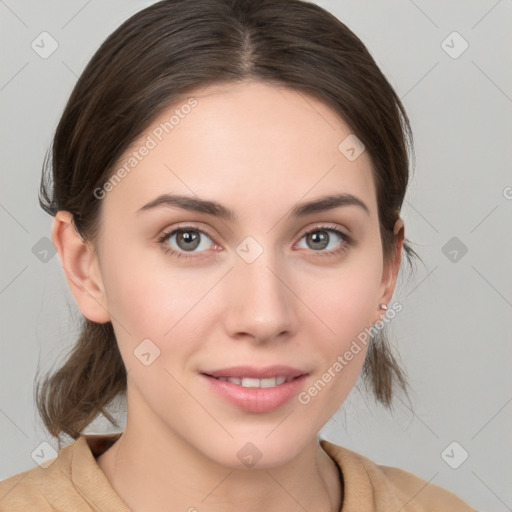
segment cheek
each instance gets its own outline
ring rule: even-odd
[[[164,366],[173,372],[178,364],[184,364],[199,349],[204,336],[196,335],[208,322],[212,312],[206,307],[208,294],[221,276],[211,271],[202,272],[196,269],[187,269],[166,263],[165,258],[160,257],[151,262],[145,261],[143,255],[136,256],[135,251],[125,258],[116,257],[116,249],[112,248],[111,258],[103,263],[105,276],[104,282],[107,293],[108,305],[119,346],[128,371],[134,362],[136,369],[140,366],[133,356],[142,351],[159,354],[152,366]]]
[[[370,339],[369,330],[373,323],[379,298],[378,294],[382,273],[379,248],[375,247],[373,251],[355,253],[335,272],[331,272],[320,280],[310,281],[308,296],[314,305],[311,309],[316,313],[319,319],[315,337],[316,352],[323,355],[317,377],[317,383],[308,395],[311,400],[317,404],[329,402],[333,406],[327,409],[327,418],[346,397],[357,379],[362,368]],[[321,394],[323,398],[312,400]]]
[[[379,299],[378,295],[382,276],[382,267],[377,257],[355,254],[351,259],[347,259],[346,264],[342,264],[336,271],[330,271],[320,278],[312,281],[308,280],[308,290],[303,290],[304,295],[312,305],[312,309],[324,324],[326,332],[330,332],[337,339],[347,341],[372,324]]]
[[[102,271],[109,312],[114,318],[113,322],[122,323],[129,332],[142,336],[160,338],[172,328],[192,307],[201,295],[201,284],[188,273],[165,264],[165,258],[153,250],[148,259],[148,251],[136,250],[132,246],[130,250],[122,250],[122,244],[115,246],[107,247],[105,252],[106,256],[102,262]]]

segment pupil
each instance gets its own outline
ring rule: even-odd
[[[327,235],[325,231],[319,231],[314,233],[310,234],[311,239],[312,237],[313,245],[320,244],[320,247],[314,247],[318,249],[318,248],[322,249],[326,247],[327,239]]]
[[[186,250],[195,249],[198,245],[197,241],[198,241],[199,237],[197,233],[195,235],[193,232],[189,231],[183,231],[185,232],[180,232],[178,236],[178,241],[185,241],[185,244],[188,244],[196,242],[192,248],[190,245],[185,247]]]

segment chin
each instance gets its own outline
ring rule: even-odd
[[[299,454],[309,442],[316,442],[316,437],[305,438],[304,434],[297,433],[294,435],[284,429],[280,433],[274,432],[270,434],[266,428],[265,431],[246,435],[237,434],[232,438],[228,438],[227,433],[223,440],[211,438],[210,444],[203,449],[197,447],[203,454],[217,464],[233,470],[238,469],[267,469],[279,467],[289,462]]]

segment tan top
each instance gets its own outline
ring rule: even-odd
[[[61,449],[56,457],[46,462],[46,469],[39,466],[12,476],[0,482],[0,512],[45,512],[56,511],[83,512],[129,512],[130,510],[113,489],[95,459],[113,444],[120,434],[82,435],[73,443]],[[429,483],[412,474],[396,468],[376,464],[359,454],[321,439],[321,446],[339,467],[343,479],[344,495],[341,512],[427,512],[477,512],[454,494],[438,486]]]

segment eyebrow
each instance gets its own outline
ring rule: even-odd
[[[141,207],[137,212],[138,214],[144,212],[163,206],[172,208],[175,207],[190,211],[209,215],[232,221],[237,221],[237,216],[234,211],[215,201],[202,199],[190,196],[169,194],[163,194]],[[324,196],[314,200],[297,204],[289,211],[289,216],[299,218],[315,213],[327,211],[340,207],[353,206],[357,206],[364,210],[367,215],[370,215],[370,210],[362,200],[351,194],[345,193],[330,195]]]

